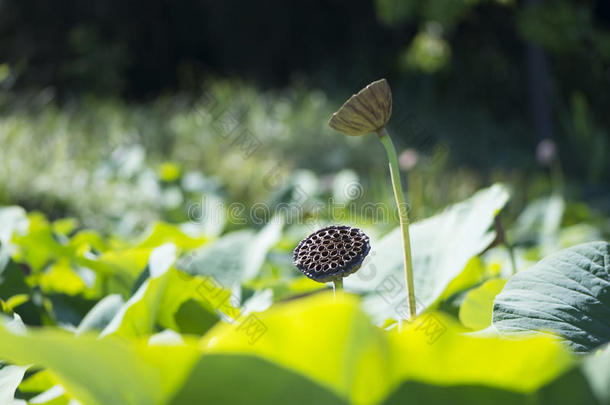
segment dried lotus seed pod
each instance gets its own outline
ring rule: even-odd
[[[334,281],[339,281],[358,270],[370,250],[369,237],[359,229],[347,226],[329,226],[315,232],[300,242],[295,249],[293,255],[293,261],[296,267],[309,278],[322,283]]]

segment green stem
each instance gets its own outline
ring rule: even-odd
[[[409,224],[407,208],[402,187],[398,165],[397,153],[388,133],[384,127],[377,131],[378,137],[385,148],[388,156],[390,172],[395,200],[398,208],[400,224],[402,235],[405,272],[405,278],[408,302],[409,310],[409,320],[413,320],[416,315],[416,304],[413,277],[413,270],[409,231]]]
[[[515,257],[514,250],[513,246],[505,242],[505,245],[508,251],[510,257],[512,272],[513,275],[517,273],[517,268],[516,261]]]
[[[338,279],[333,281],[334,284],[333,293],[335,297],[337,291],[339,291],[343,290],[343,279],[341,278]]]
[[[494,218],[494,226],[497,236],[497,242],[503,244],[506,248],[509,254],[510,259],[511,263],[512,273],[513,275],[517,273],[517,269],[513,245],[509,243],[506,237],[506,234],[499,215]]]

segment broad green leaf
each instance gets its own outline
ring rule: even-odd
[[[74,218],[64,218],[53,221],[52,225],[52,229],[54,233],[60,234],[64,236],[67,236],[75,230],[78,226],[78,220]]]
[[[31,290],[25,279],[26,278],[24,270],[15,263],[11,261],[0,274],[0,299],[8,300],[11,297],[17,294],[29,294]]]
[[[197,248],[207,242],[207,239],[203,237],[193,237],[188,235],[181,230],[179,226],[161,222],[159,222],[154,224],[142,241],[136,246],[140,248],[154,248],[162,245],[166,243],[173,243],[179,249],[184,249],[188,250]]]
[[[551,338],[539,337],[520,340],[507,340],[496,337],[483,338],[464,335],[453,319],[434,312],[426,312],[419,317],[401,334],[393,330],[390,334],[395,350],[393,358],[401,379],[412,380],[440,385],[481,385],[525,393],[533,392],[573,366],[574,362],[569,352]]]
[[[558,243],[561,248],[565,248],[579,244],[601,240],[604,238],[600,228],[588,223],[579,223],[559,230]]]
[[[428,405],[511,405],[520,404],[535,405],[539,403],[533,400],[532,396],[527,394],[499,388],[477,385],[466,384],[448,385],[437,385],[413,381],[407,381],[403,383],[391,394],[383,401],[383,405],[423,404]]]
[[[59,257],[73,257],[75,253],[75,247],[68,245],[59,241],[54,235],[51,225],[45,217],[39,213],[33,213],[28,216],[29,220],[29,227],[26,234],[15,234],[12,241],[20,248],[13,256],[15,260],[21,263],[27,263],[36,273],[51,261]]]
[[[186,345],[178,346],[148,346],[145,342],[111,338],[99,339],[93,336],[86,335],[76,338],[71,334],[60,330],[49,328],[30,330],[25,335],[16,335],[6,330],[0,324],[0,358],[19,364],[32,364],[48,369],[65,389],[69,396],[87,405],[125,404],[142,405],[164,404],[168,399],[180,386],[201,354],[197,349]]]
[[[312,293],[319,290],[328,289],[327,285],[316,282],[306,277],[296,277],[288,279],[282,278],[281,279],[263,278],[244,284],[245,287],[255,290],[262,290],[267,289],[272,291],[273,299],[277,301],[306,294]]]
[[[165,287],[168,276],[167,273],[174,261],[176,256],[176,247],[172,244],[167,244],[156,249],[151,253],[149,262],[150,276],[138,289],[116,314],[107,326],[102,330],[101,336],[105,336],[109,334],[115,334],[125,337],[130,337],[146,335],[152,333],[156,323],[159,306]]]
[[[610,351],[606,348],[582,357],[579,366],[573,369],[551,382],[536,393],[536,402],[531,401],[527,403],[535,404],[556,405],[561,404],[572,405],[570,404],[604,405],[610,404]]]
[[[11,242],[14,233],[25,233],[29,225],[29,221],[23,208],[15,206],[11,206],[7,207],[0,207],[0,276],[8,262],[14,249],[14,247]]]
[[[493,325],[502,333],[552,332],[562,337],[574,351],[585,352],[610,341],[610,244],[606,242],[591,242],[560,251],[547,257],[528,270],[519,273],[510,279],[502,291],[496,298],[493,311]]]
[[[13,296],[6,300],[5,305],[8,310],[12,311],[19,306],[29,301],[29,296],[26,294],[17,294]]]
[[[9,315],[13,310],[18,313],[28,322],[34,324],[39,324],[46,305],[45,299],[40,300],[41,295],[37,294],[38,301],[35,304],[32,299],[34,293],[32,289],[28,284],[26,279],[25,270],[17,264],[11,260],[0,275],[0,298],[4,303],[0,301],[0,305]],[[26,296],[30,299],[18,306],[8,305],[8,301],[14,297],[21,297]]]
[[[604,348],[592,353],[585,358],[581,367],[584,374],[587,378],[595,395],[602,404],[610,404],[610,345],[606,345]]]
[[[133,248],[135,249],[115,250],[110,250],[105,252],[95,259],[81,258],[77,261],[78,264],[94,270],[97,274],[96,282],[99,284],[104,284],[105,292],[110,293],[116,292],[124,294],[130,291],[133,284],[146,265],[152,250],[145,248]]]
[[[355,404],[377,404],[397,389],[405,380],[440,386],[459,385],[489,387],[525,394],[532,393],[569,369],[573,364],[572,355],[553,339],[544,336],[522,340],[506,340],[496,337],[482,338],[460,334],[463,329],[454,320],[439,313],[426,312],[400,332],[395,331],[385,332],[373,326],[359,307],[358,301],[353,296],[339,295],[334,300],[330,294],[317,295],[283,304],[277,304],[266,312],[240,320],[235,324],[218,324],[206,334],[201,342],[207,353],[241,356],[246,355],[256,356],[305,376],[345,400]],[[263,374],[263,369],[238,370],[235,366],[234,371],[237,379],[245,378],[241,374]],[[203,385],[199,394],[206,396]],[[405,393],[403,402],[409,398]]]
[[[19,386],[19,391],[27,393],[40,393],[45,391],[58,384],[55,377],[47,370],[42,370],[37,372],[21,382]]]
[[[273,218],[270,223],[265,226],[256,234],[249,230],[239,231],[228,234],[206,247],[201,252],[192,254],[181,262],[180,266],[191,274],[209,276],[224,287],[230,287],[242,281],[246,281],[256,277],[264,261],[268,251],[280,238],[283,222],[277,218]]]
[[[607,403],[598,400],[590,388],[586,379],[578,369],[572,369],[549,383],[533,393],[526,393],[495,387],[472,384],[437,385],[412,381],[406,381],[384,401],[383,405],[394,405],[409,403],[432,405],[513,405],[517,404],[538,405],[571,405],[576,404],[599,405],[607,405]]]
[[[86,289],[86,285],[79,275],[72,269],[68,260],[64,259],[60,259],[45,270],[43,272],[38,279],[38,284],[44,293],[61,293],[69,295],[75,295],[81,293]]]
[[[157,325],[175,330],[193,333],[207,330],[220,319],[214,310],[228,303],[218,301],[225,297],[228,302],[230,293],[213,284],[206,283],[201,277],[194,277],[183,273],[171,267],[175,257],[175,249],[173,245],[169,244],[158,248],[152,253],[149,265],[151,275],[121,308],[102,332],[102,336],[113,334],[123,337],[133,337],[149,335],[157,331]]]
[[[587,378],[592,389],[599,402],[603,404],[610,404],[610,345],[606,345],[604,348],[592,353],[585,358],[581,367],[583,373]]]
[[[480,282],[485,271],[485,265],[479,256],[473,256],[468,262],[460,274],[449,283],[439,298],[440,300],[444,300],[448,299],[455,294],[464,291]]]
[[[70,240],[68,244],[74,247],[78,254],[83,254],[88,251],[94,249],[100,252],[106,252],[109,248],[108,243],[97,232],[90,230],[81,230],[74,235]]]
[[[485,329],[491,325],[494,299],[504,286],[507,280],[501,279],[492,279],[473,289],[466,294],[465,298],[460,307],[459,314],[459,318],[462,324],[468,328],[475,330]]]
[[[185,384],[169,404],[173,405],[194,404],[237,404],[294,405],[329,404],[336,405],[348,405],[346,401],[321,386],[293,371],[257,357],[237,354],[233,355],[211,354],[202,357],[195,366]]]
[[[345,400],[357,403],[372,403],[382,398],[387,388],[385,381],[390,377],[391,349],[382,331],[372,325],[365,314],[359,309],[357,300],[353,296],[339,295],[333,302],[332,295],[324,293],[275,306],[263,313],[250,315],[233,324],[219,323],[205,335],[201,343],[208,353],[218,354],[255,355],[279,366],[301,374]],[[259,370],[253,369],[240,372],[259,375]]]
[[[118,294],[113,294],[105,297],[96,303],[96,304],[86,315],[82,320],[75,332],[77,336],[85,332],[97,330],[102,331],[111,321],[124,304],[122,297]]]
[[[401,380],[384,404],[412,403],[481,405],[491,403],[510,404],[521,403],[536,404],[539,396],[539,391],[574,368],[574,359],[563,347],[551,338],[541,336],[522,340],[506,340],[496,336],[478,337],[457,333],[450,319],[438,313],[424,313],[404,333],[396,333],[391,336],[399,340],[396,344],[398,349],[394,356],[397,360],[397,367]],[[586,386],[577,386],[574,392],[586,392]]]
[[[213,277],[217,282],[224,286],[230,287],[239,281],[244,270],[246,260],[244,253],[255,238],[254,232],[250,230],[231,232],[205,247],[199,252],[193,252],[184,259],[178,262],[179,267],[184,268],[189,274]]]
[[[418,313],[435,303],[462,272],[472,257],[480,253],[491,244],[495,237],[495,233],[492,229],[494,218],[510,198],[507,189],[499,183],[490,188],[480,191],[469,199],[448,208],[440,214],[414,224],[410,228],[414,270],[415,293],[418,304]],[[372,246],[370,257],[361,270],[345,279],[346,289],[369,293],[364,304],[366,309],[373,317],[376,323],[381,324],[387,318],[404,318],[407,313],[401,233],[398,227]]]
[[[546,249],[554,249],[557,244],[557,235],[559,231],[565,207],[564,199],[560,195],[553,194],[553,195],[536,200],[528,205],[518,218],[514,227],[511,237],[515,242],[526,243],[535,243]]]
[[[12,404],[14,399],[14,394],[22,379],[28,367],[23,367],[11,365],[3,365],[0,362],[0,404]]]

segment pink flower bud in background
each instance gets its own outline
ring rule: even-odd
[[[407,171],[415,167],[418,162],[419,158],[418,152],[414,149],[408,148],[401,152],[399,159],[399,165],[401,169]]]
[[[555,142],[548,138],[543,140],[537,145],[536,150],[536,159],[540,165],[544,166],[548,166],[555,159],[556,155],[556,146]]]

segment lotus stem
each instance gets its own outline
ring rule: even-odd
[[[333,283],[333,292],[336,297],[337,290],[338,291],[342,291],[343,289],[343,280],[341,277],[340,279],[334,280]]]
[[[400,225],[402,236],[404,261],[405,279],[407,296],[409,311],[409,321],[412,321],[416,316],[416,305],[413,276],[413,268],[410,241],[408,211],[403,192],[398,164],[398,160],[396,150],[385,127],[377,131],[378,136],[386,151],[388,159],[393,191],[398,209]]]

